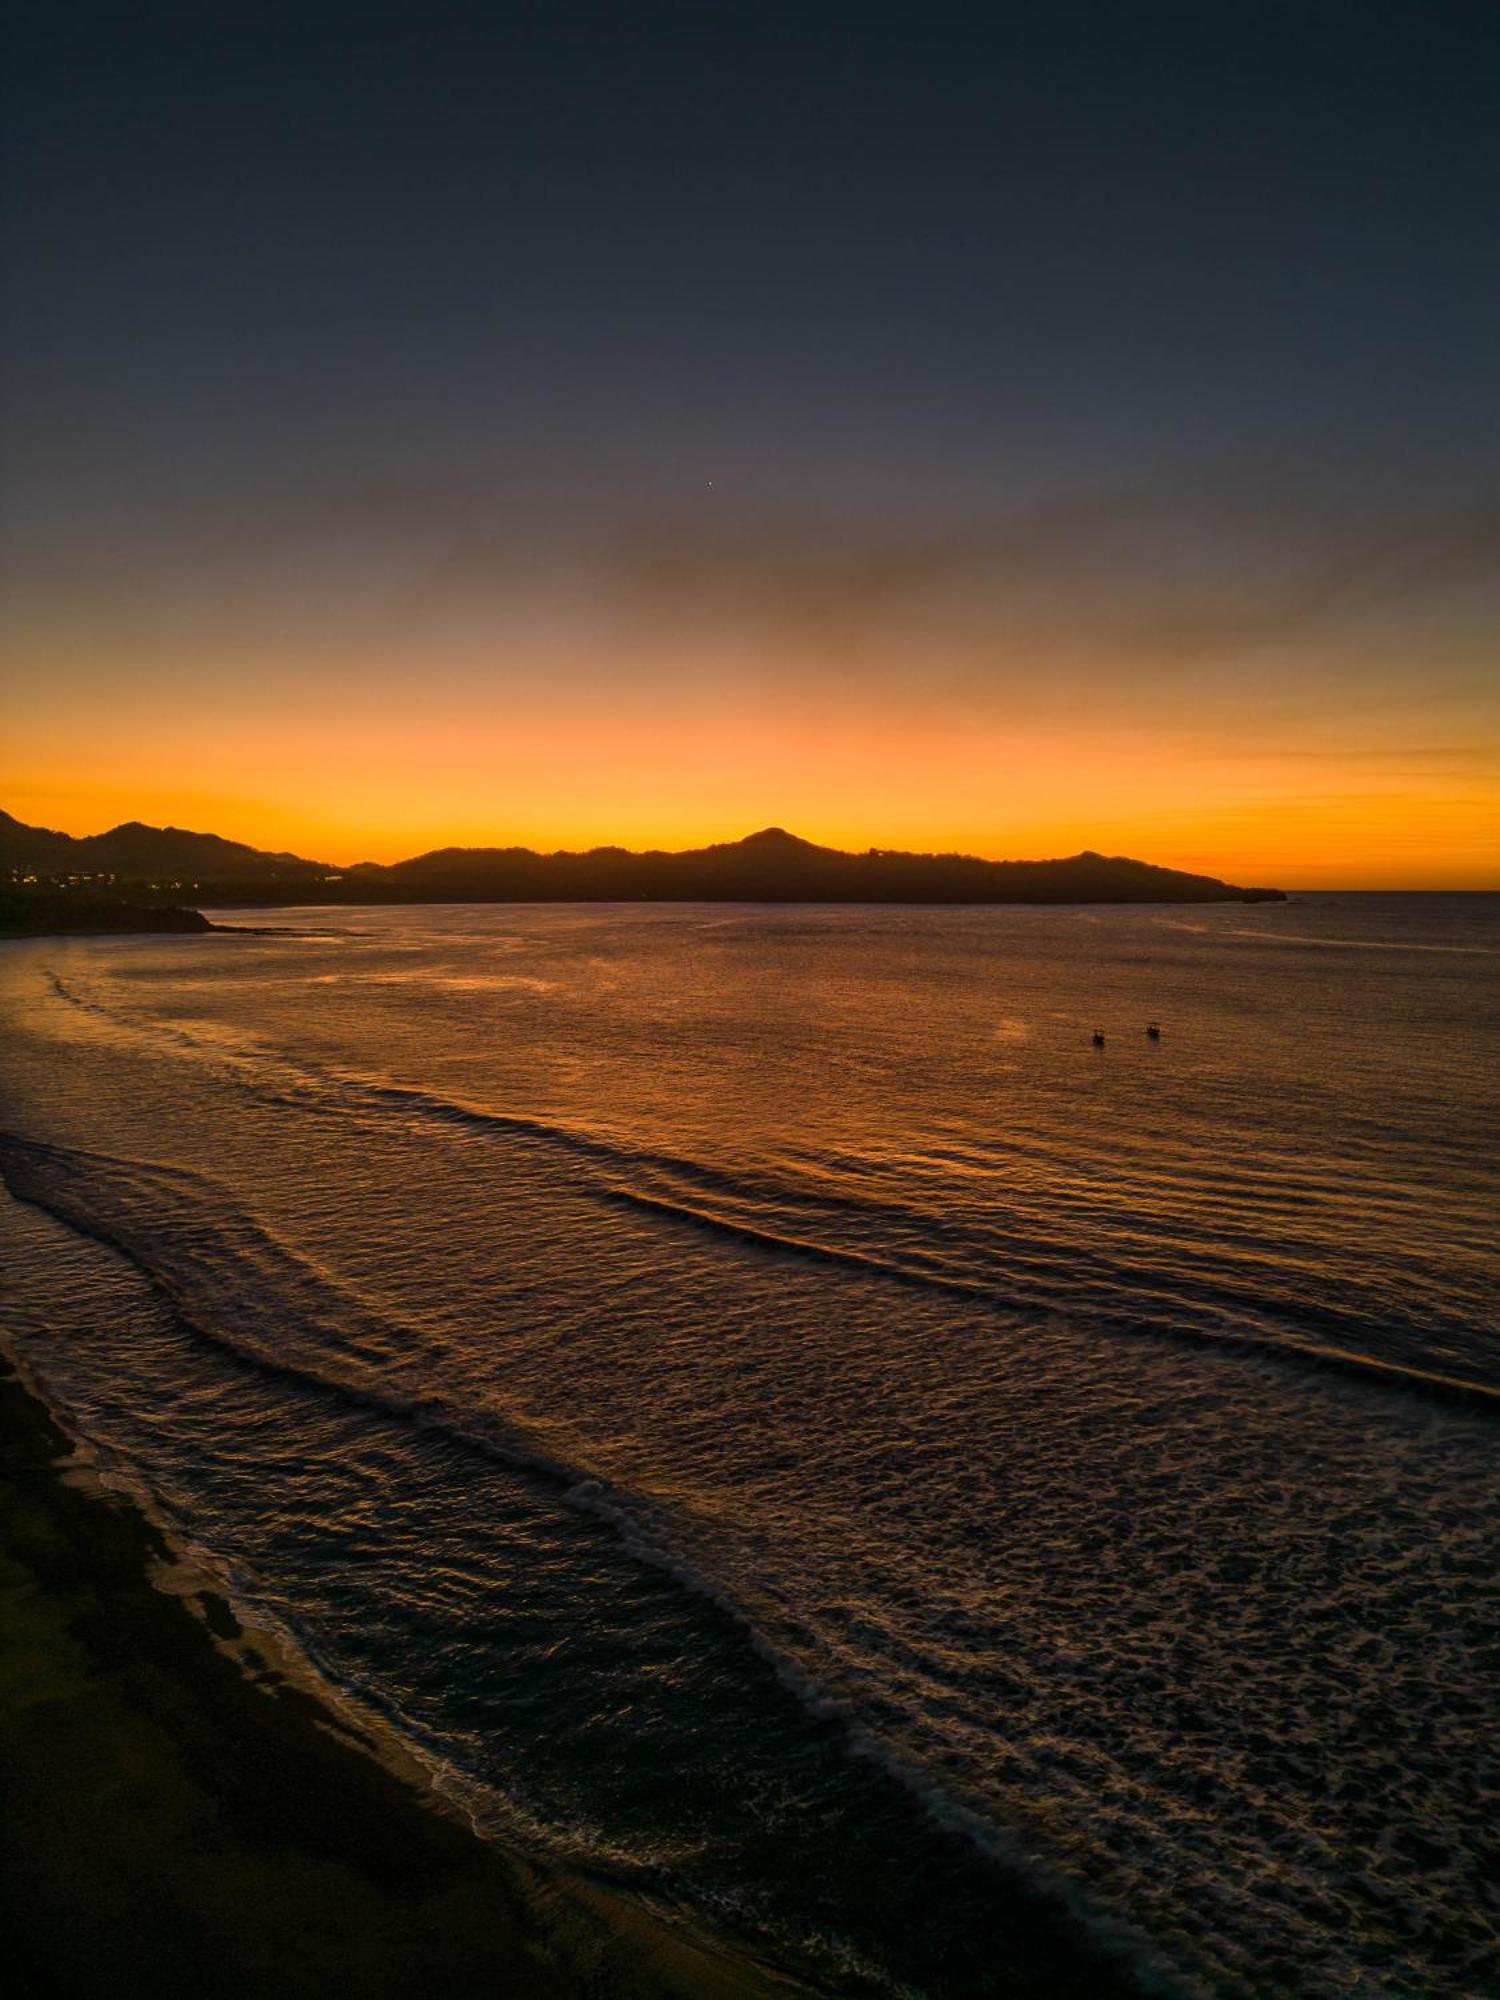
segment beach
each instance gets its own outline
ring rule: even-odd
[[[0,1343],[86,1454],[64,1487],[34,1472],[21,1552],[55,1628],[21,1747],[12,1891],[36,1991],[754,1993],[778,1977],[868,2000],[993,2000],[1150,1991],[1207,2000],[1493,1991],[1499,1942],[1485,1895],[1495,1763],[1485,1704],[1495,1606],[1494,906],[1484,898],[1330,896],[1204,909],[488,908],[281,912],[267,935],[12,941],[0,956],[7,1059],[0,1112]],[[160,1527],[171,1564],[133,1513],[77,1484],[81,1465]]]
[[[974,2000],[1500,2000],[1500,1146],[1500,476],[1481,443],[1500,418],[1494,7],[627,7],[20,5],[7,22],[0,771],[0,2000]]]
[[[1,1900],[10,1992],[25,1995],[277,1994],[619,1996],[624,2000],[755,2000],[809,1990],[789,1979],[715,1953],[598,1884],[542,1868],[476,1835],[415,1790],[251,1643],[224,1599],[175,1563],[170,1546],[144,1516],[83,1471],[44,1406],[8,1368],[0,1380],[0,1575]]]

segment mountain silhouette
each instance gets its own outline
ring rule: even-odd
[[[643,900],[918,903],[1190,902],[1282,900],[1277,889],[1236,887],[1214,878],[1087,850],[1069,858],[995,862],[959,854],[925,854],[876,847],[857,854],[820,846],[773,825],[739,840],[678,852],[636,852],[613,846],[545,854],[521,847],[442,848],[390,865],[361,863],[346,869],[285,853],[270,853],[214,835],[128,823],[83,839],[28,825],[0,811],[0,872],[16,889],[65,888],[112,891],[151,901],[173,896],[224,904],[265,905],[288,901],[327,903]]]
[[[275,882],[317,878],[330,872],[326,865],[283,853],[271,853],[212,834],[199,833],[173,827],[156,828],[137,821],[126,822],[100,834],[76,838],[47,829],[29,826],[0,810],[0,869],[7,873],[28,869],[59,875],[70,873],[115,876],[124,882],[144,883],[160,877],[182,882],[258,881]]]

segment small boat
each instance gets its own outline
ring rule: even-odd
[[[1105,1036],[1103,1031],[1097,1029],[1093,1032],[1092,1039],[1092,1043],[1094,1047],[1101,1048],[1105,1046]]]
[[[1159,1041],[1161,1037],[1161,1029],[1159,1023],[1152,1021],[1145,1028],[1146,1037],[1154,1041]]]

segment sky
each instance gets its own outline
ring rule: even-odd
[[[85,834],[127,818],[191,826],[346,864],[453,844],[688,846],[778,823],[827,842],[1035,857],[1092,848],[1279,886],[1500,887],[1500,17],[1488,3],[1234,5],[594,7],[20,4],[6,53],[0,803],[23,819]]]

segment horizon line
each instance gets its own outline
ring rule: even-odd
[[[369,868],[388,869],[442,853],[530,853],[542,858],[588,855],[611,851],[635,855],[676,855],[734,846],[773,834],[807,847],[856,858],[875,856],[970,860],[990,865],[1009,863],[1022,865],[1074,860],[1087,857],[1143,863],[1143,856],[1087,845],[1068,852],[987,854],[955,846],[916,847],[876,842],[843,847],[795,833],[778,821],[766,822],[743,834],[702,838],[674,848],[653,841],[634,848],[617,839],[595,840],[587,844],[533,845],[524,839],[442,840],[404,852],[389,861],[372,860],[366,852],[349,861],[326,859],[281,846],[265,847],[246,837],[179,824],[169,819],[158,823],[131,816],[93,832],[75,833],[64,827],[30,822],[0,806],[0,815],[31,832],[59,834],[70,840],[100,839],[129,828],[227,841],[268,857],[273,855],[343,873]],[[1489,884],[1298,881],[1291,893],[1426,894],[1500,895],[1499,877]],[[1207,875],[1215,872],[1209,863],[1147,860],[1143,864],[1172,872]],[[1274,863],[1260,885],[1269,886]],[[1235,866],[1236,875],[1245,875],[1244,866]]]

